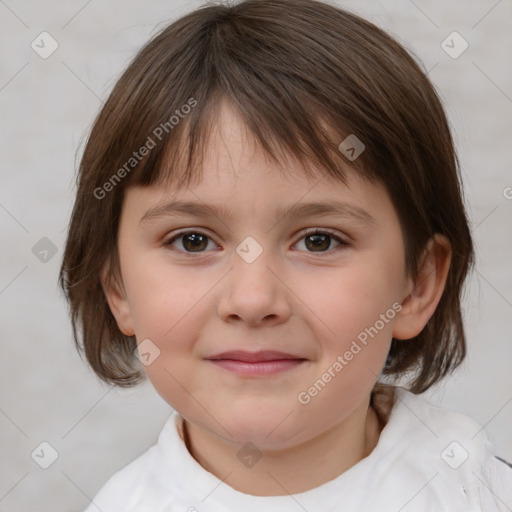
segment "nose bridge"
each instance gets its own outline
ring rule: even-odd
[[[224,290],[219,306],[219,314],[225,318],[238,318],[250,323],[257,323],[271,318],[277,321],[283,321],[289,316],[290,306],[285,287],[276,276],[277,272],[273,269],[277,262],[269,248],[264,248],[262,237],[259,243],[255,237],[248,236],[237,246],[233,258],[232,270],[229,274],[228,283]]]

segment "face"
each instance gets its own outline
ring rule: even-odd
[[[363,180],[349,169],[347,186],[319,172],[317,178],[306,178],[299,164],[289,163],[286,175],[260,152],[244,130],[234,112],[224,106],[218,129],[211,136],[200,184],[178,190],[161,186],[127,189],[121,217],[118,242],[124,291],[110,303],[122,332],[135,335],[138,343],[144,342],[147,376],[161,397],[190,422],[232,443],[252,443],[266,449],[286,448],[309,440],[347,419],[368,396],[385,362],[401,302],[407,294],[403,239],[398,218],[384,187]],[[171,202],[180,200],[217,209],[216,214],[169,207]],[[306,209],[305,203],[333,204],[340,204],[336,212],[321,207]],[[303,207],[289,215],[282,215],[288,207]]]

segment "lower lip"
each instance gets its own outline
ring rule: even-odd
[[[255,362],[246,362],[238,360],[232,360],[226,359],[224,360],[209,360],[214,364],[223,368],[233,373],[243,376],[268,376],[275,375],[280,373],[297,367],[304,363],[305,359],[290,359]]]

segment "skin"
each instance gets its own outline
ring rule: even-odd
[[[159,395],[184,417],[190,453],[206,469],[238,491],[261,496],[304,492],[336,477],[372,452],[381,433],[375,412],[369,405],[370,393],[385,362],[392,337],[406,340],[418,335],[434,312],[444,288],[451,257],[450,243],[438,234],[427,247],[418,277],[409,277],[405,270],[404,243],[396,211],[383,185],[368,182],[348,168],[349,187],[319,172],[317,179],[307,179],[299,164],[289,159],[287,176],[261,152],[233,110],[225,103],[207,149],[202,180],[196,185],[179,190],[161,185],[126,190],[118,236],[122,286],[107,279],[108,267],[104,271],[104,290],[121,332],[136,336],[138,343],[148,338],[160,349],[160,355],[144,370]],[[308,359],[301,366],[275,375],[255,378],[241,377],[213,364],[204,358],[226,350],[280,350]],[[352,345],[358,334],[374,324],[395,302],[403,307],[321,391],[306,404],[298,402],[298,393],[305,391]],[[284,218],[276,224],[275,208],[307,201],[324,202],[333,198],[361,207],[375,219],[374,225],[332,215]],[[176,198],[230,207],[233,219],[215,216],[167,215],[139,222],[151,207]],[[235,250],[248,235],[255,239],[264,251],[254,262],[248,264]],[[307,243],[307,228],[325,229],[346,242],[346,246],[328,237],[322,251]],[[165,245],[176,233],[185,228],[208,236],[199,254],[183,237]],[[250,441],[262,457],[253,467],[245,467],[236,455]]]

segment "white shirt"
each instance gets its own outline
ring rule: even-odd
[[[495,457],[487,436],[478,424],[468,417],[433,405],[423,398],[398,387],[396,402],[375,448],[368,456],[334,479],[308,491],[292,495],[265,497],[254,496],[237,491],[203,468],[190,454],[180,434],[183,417],[175,413],[167,420],[156,444],[112,476],[101,489],[85,512],[333,512],[495,512],[512,512],[512,467]]]

